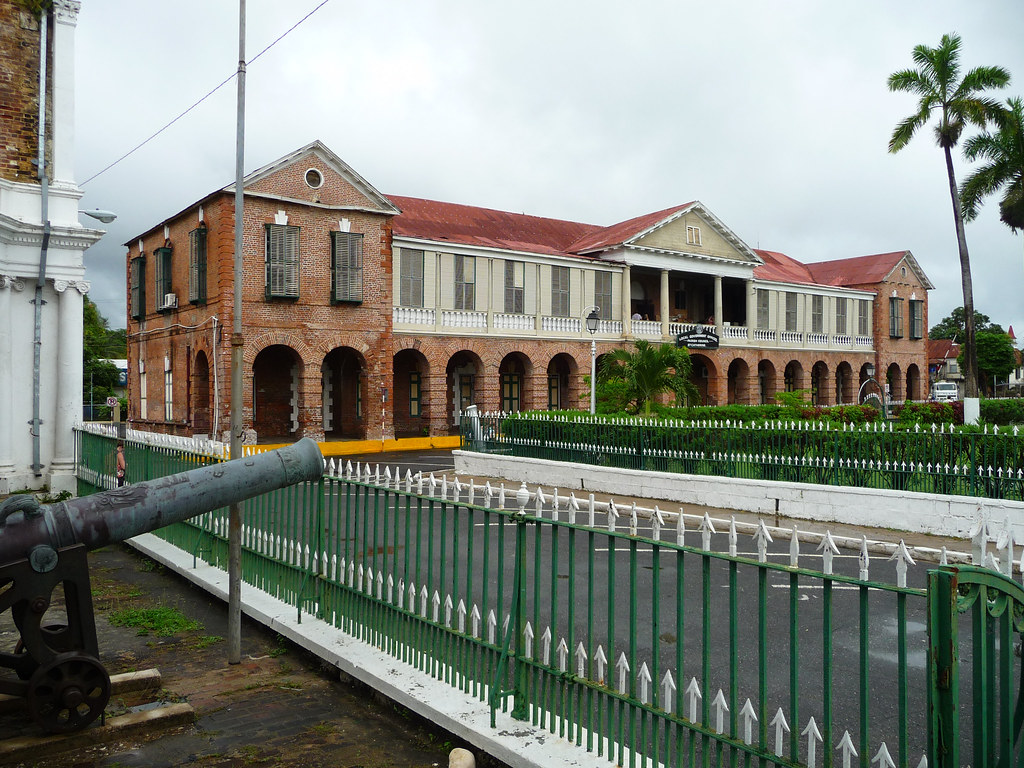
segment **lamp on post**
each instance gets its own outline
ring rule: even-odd
[[[600,319],[599,314],[599,307],[591,306],[585,319],[586,327],[592,338],[591,343],[591,375],[590,412],[592,415],[596,413],[596,345],[595,334],[598,328]]]

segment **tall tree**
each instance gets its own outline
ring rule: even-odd
[[[603,357],[599,382],[619,393],[628,410],[650,416],[652,401],[662,392],[671,392],[681,399],[688,398],[695,401],[699,395],[691,379],[692,363],[687,350],[668,344],[654,345],[644,339],[636,340],[634,349],[618,348]]]
[[[1011,340],[1007,334],[993,332],[979,331],[977,335],[979,374],[982,389],[990,396],[995,396],[995,378],[1006,378],[1016,365],[1016,359]]]
[[[964,336],[965,318],[963,307],[957,307],[951,311],[950,315],[944,318],[931,328],[928,335],[929,339],[957,339],[962,340]],[[1001,326],[992,322],[989,316],[975,310],[974,317],[975,333],[988,332],[1005,333]]]
[[[957,145],[967,124],[983,127],[1003,111],[997,101],[983,95],[983,90],[1006,87],[1010,79],[1009,73],[1001,67],[976,67],[960,77],[959,59],[961,40],[957,34],[943,35],[938,48],[919,45],[914,48],[912,56],[917,68],[899,71],[889,76],[888,87],[892,92],[909,92],[919,98],[917,111],[898,124],[889,143],[889,151],[895,153],[906,147],[916,133],[935,116],[938,120],[935,129],[936,142],[944,153],[957,237],[966,323],[963,342],[964,362],[965,396],[978,397],[977,356],[975,337],[973,292],[969,253],[964,228],[964,221],[952,158],[952,148]]]
[[[997,127],[995,133],[986,132],[972,137],[965,142],[964,153],[970,161],[985,160],[984,164],[973,172],[961,186],[960,195],[965,217],[969,222],[976,217],[984,197],[1005,190],[1000,203],[1000,219],[1015,232],[1019,229],[1024,229],[1024,101],[1019,97],[1008,99],[1008,109],[994,121]]]

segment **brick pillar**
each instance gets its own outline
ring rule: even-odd
[[[322,377],[319,366],[305,365],[298,381],[298,423],[297,438],[309,437],[319,442],[324,440],[324,432],[322,420]]]
[[[450,403],[449,384],[447,374],[443,367],[436,371],[433,366],[430,373],[424,376],[422,386],[426,401],[429,429],[431,435],[448,435],[452,427],[451,416],[449,412]]]

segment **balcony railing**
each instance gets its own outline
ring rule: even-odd
[[[575,337],[584,340],[591,339],[582,318],[518,313],[506,313],[407,307],[393,307],[393,327],[397,331],[431,328],[438,332],[449,332],[455,329],[473,331],[488,335]],[[744,325],[728,323],[723,325],[719,335],[722,346],[790,347],[841,348],[868,351],[873,348],[872,336],[843,334],[817,333],[748,327]],[[630,322],[631,334],[624,333],[625,322],[618,320],[600,320],[595,336],[599,340],[619,340],[637,338],[671,342],[680,334],[697,329],[717,332],[717,326],[697,323],[669,322],[667,336],[662,335],[663,327],[661,320],[635,320]]]

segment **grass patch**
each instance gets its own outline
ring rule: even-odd
[[[210,635],[204,635],[197,638],[195,646],[199,650],[207,648],[215,644],[222,642],[224,638],[220,636]]]
[[[111,612],[108,619],[112,626],[137,628],[139,636],[145,636],[151,633],[159,637],[168,637],[182,632],[202,630],[202,626],[199,622],[187,617],[175,608],[167,607],[157,607],[153,608],[131,608]]]

